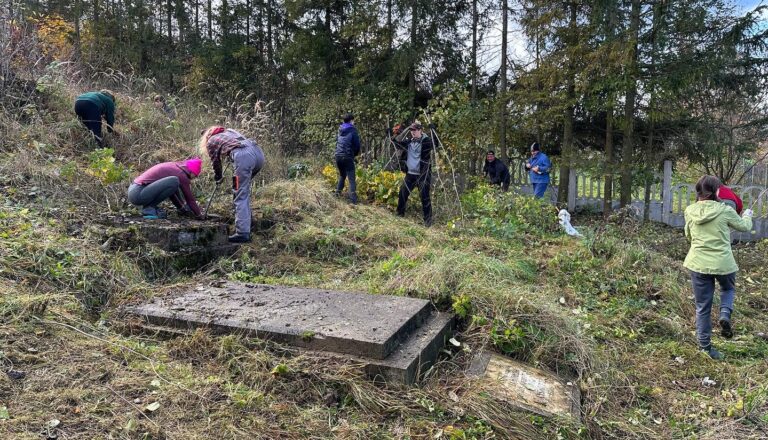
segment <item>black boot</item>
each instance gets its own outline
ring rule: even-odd
[[[710,346],[709,347],[705,347],[699,348],[706,353],[714,360],[722,360],[724,355],[714,348],[714,347]]]
[[[721,335],[725,338],[729,339],[733,337],[733,332],[731,320],[731,311],[727,308],[721,308],[720,316],[719,320],[719,324],[721,328]]]
[[[231,243],[247,243],[251,241],[250,236],[250,235],[236,233],[236,234],[232,235],[228,237],[228,241]]]

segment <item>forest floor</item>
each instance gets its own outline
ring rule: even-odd
[[[469,223],[442,222],[428,230],[419,223],[416,203],[406,219],[397,218],[389,208],[365,204],[353,206],[333,196],[330,187],[320,179],[271,179],[254,193],[255,216],[275,226],[231,257],[221,259],[192,275],[152,273],[133,252],[105,247],[92,231],[96,215],[132,210],[119,202],[128,181],[118,164],[126,163],[137,169],[154,161],[180,155],[181,147],[159,148],[145,139],[170,139],[189,125],[167,126],[139,114],[148,103],[126,101],[122,138],[114,140],[116,161],[94,156],[63,99],[53,104],[45,126],[20,125],[19,138],[4,147],[0,160],[0,366],[0,438],[114,438],[169,439],[192,438],[527,438],[768,438],[768,342],[760,334],[768,333],[767,242],[736,246],[739,266],[734,339],[713,338],[726,360],[715,362],[696,349],[691,292],[682,262],[688,247],[681,231],[658,225],[645,225],[619,215],[606,222],[591,216],[575,216],[574,222],[586,236],[579,240],[536,227],[537,218],[502,235],[481,233]],[[118,312],[119,307],[189,285],[219,279],[402,295],[431,299],[438,308],[460,314],[459,338],[464,349],[447,351],[417,387],[374,383],[350,364],[321,362],[299,350],[242,336],[214,336],[204,331],[175,336],[144,333]],[[472,354],[485,347],[556,373],[579,384],[582,391],[582,424],[526,414],[473,389],[464,374]],[[213,209],[225,216],[229,209],[222,199]],[[120,174],[110,184],[103,183],[110,172]]]

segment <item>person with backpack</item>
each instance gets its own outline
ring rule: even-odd
[[[129,187],[127,195],[129,202],[142,207],[141,215],[146,219],[153,219],[166,218],[167,214],[157,206],[168,198],[177,209],[180,216],[187,216],[191,215],[201,220],[203,216],[191,189],[191,181],[201,173],[202,160],[196,157],[185,161],[177,162],[166,162],[155,165],[147,170],[135,179]],[[181,189],[181,196],[178,194]]]
[[[102,124],[102,118],[106,121],[108,132],[118,135],[120,134],[114,129],[115,118],[116,102],[113,92],[104,89],[98,92],[89,92],[79,95],[75,101],[74,110],[80,121],[91,132],[100,148],[103,147]]]
[[[420,122],[416,121],[407,128],[392,139],[396,147],[400,152],[400,169],[406,174],[399,191],[397,210],[397,216],[405,217],[407,201],[412,191],[418,188],[422,205],[424,222],[427,227],[431,226],[433,221],[430,193],[431,187],[431,172],[433,143],[431,138],[423,133],[423,127]]]
[[[525,166],[529,171],[529,179],[533,189],[534,197],[539,199],[543,198],[550,182],[550,177],[551,163],[547,155],[542,152],[538,142],[534,142],[531,146],[530,150],[531,156]]]
[[[211,126],[203,131],[199,143],[200,151],[207,154],[211,160],[214,171],[214,178],[218,185],[223,179],[222,162],[228,159],[233,165],[233,201],[235,213],[235,233],[228,237],[230,243],[243,243],[250,242],[251,226],[251,213],[250,196],[252,180],[265,164],[265,157],[263,151],[255,141],[247,138],[235,130],[226,128],[222,126]]]
[[[683,265],[690,273],[696,308],[696,331],[699,347],[713,359],[722,359],[722,354],[711,345],[711,312],[716,282],[721,286],[719,322],[722,336],[728,338],[733,336],[731,316],[734,308],[737,266],[731,249],[730,228],[740,231],[749,231],[752,226],[752,209],[746,209],[740,217],[735,210],[724,204],[717,196],[721,183],[717,177],[705,175],[695,185],[697,201],[685,209],[685,235],[691,244]]]
[[[489,150],[486,155],[485,163],[483,168],[483,172],[490,184],[500,186],[504,192],[508,191],[510,183],[510,175],[509,170],[502,160],[496,158],[494,151]]]
[[[717,196],[728,206],[732,207],[737,213],[737,214],[741,215],[743,210],[743,202],[737,194],[730,188],[724,185],[720,185]]]
[[[340,196],[344,188],[345,180],[349,179],[349,187],[350,199],[352,204],[357,204],[355,165],[355,157],[360,154],[360,138],[354,123],[354,117],[351,113],[347,113],[343,118],[343,122],[339,127],[335,152],[335,157],[336,163],[339,173],[339,178],[335,194]]]

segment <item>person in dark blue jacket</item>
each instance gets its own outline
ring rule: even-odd
[[[534,197],[539,199],[543,198],[548,186],[550,182],[550,177],[551,163],[547,155],[541,152],[540,146],[538,142],[534,142],[531,146],[531,157],[525,166],[529,171],[529,176],[531,184],[533,188]]]
[[[339,178],[336,190],[337,196],[340,196],[345,184],[345,180],[349,179],[349,185],[350,199],[353,204],[357,204],[355,169],[355,157],[359,155],[360,151],[360,139],[356,128],[354,125],[354,117],[351,113],[347,113],[343,118],[343,122],[339,128],[335,153],[336,162],[339,173]]]
[[[503,162],[503,161],[495,157],[495,151],[489,150],[486,156],[486,160],[483,168],[483,172],[490,184],[500,186],[504,192],[508,191],[510,183],[510,174],[507,166]]]

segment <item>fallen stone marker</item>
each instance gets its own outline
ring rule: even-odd
[[[147,220],[140,217],[129,217],[111,216],[98,220],[104,228],[95,228],[90,232],[95,233],[103,250],[116,249],[128,250],[135,253],[141,267],[151,276],[164,276],[171,272],[189,272],[197,270],[218,258],[232,255],[240,246],[228,243],[228,229],[227,225],[214,220],[201,221],[182,218]]]
[[[425,300],[392,296],[330,291],[326,290],[224,282],[214,286],[199,286],[178,296],[165,298],[156,298],[145,304],[125,308],[127,312],[140,316],[149,324],[182,328],[207,328],[216,333],[239,333],[314,350],[344,354],[354,361],[360,361],[369,375],[405,383],[413,383],[419,374],[434,362],[453,328],[453,315],[434,312],[429,302]]]
[[[580,391],[577,385],[569,382],[565,383],[556,375],[510,359],[499,355],[486,352],[481,352],[474,357],[468,371],[469,376],[478,378],[477,389],[485,392],[518,408],[548,417],[555,415],[573,418],[580,421]]]

